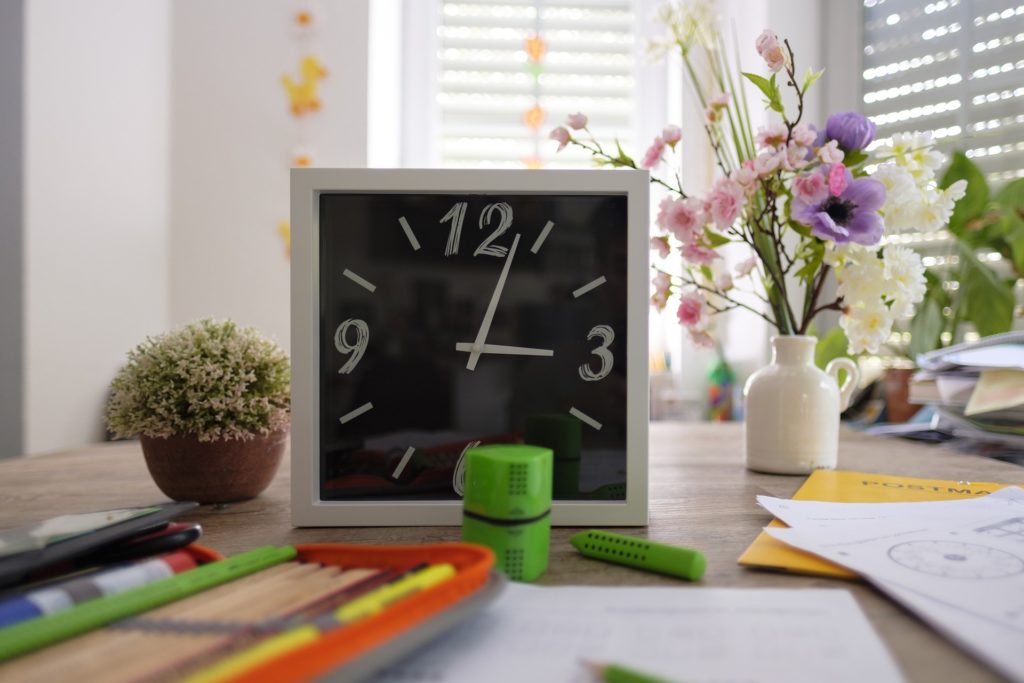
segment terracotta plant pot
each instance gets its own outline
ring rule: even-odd
[[[906,422],[917,413],[921,406],[909,402],[909,384],[914,371],[910,369],[896,368],[890,368],[885,371],[884,380],[888,421],[892,423],[902,423]]]
[[[154,481],[163,493],[174,500],[204,503],[222,503],[248,499],[257,496],[269,486],[280,464],[288,438],[288,429],[247,440],[223,440],[202,442],[192,435],[176,435],[165,438],[140,437],[147,466]]]

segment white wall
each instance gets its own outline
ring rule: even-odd
[[[26,2],[25,189],[25,451],[38,452],[77,445],[102,438],[101,416],[109,383],[128,350],[148,335],[164,330],[168,319],[167,250],[169,88],[168,84],[170,11],[167,0],[136,2],[129,0],[34,0]]]
[[[291,116],[280,80],[284,73],[296,74],[303,50],[290,18],[298,3],[275,2],[180,0],[173,3],[173,142],[171,184],[171,321],[174,326],[205,316],[230,317],[244,324],[256,326],[287,348],[289,344],[289,268],[276,227],[289,213],[288,177],[291,152],[299,135],[305,135],[316,165],[365,166],[367,162],[367,50],[370,0],[312,3],[317,29],[308,43],[329,73],[321,83],[322,110],[300,124]]]

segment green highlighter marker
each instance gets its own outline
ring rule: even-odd
[[[296,556],[296,550],[290,546],[278,547],[266,546],[196,568],[168,578],[118,594],[103,597],[77,605],[65,611],[22,622],[0,630],[0,662],[122,619],[131,616],[292,559]]]
[[[670,545],[630,536],[599,530],[591,530],[574,535],[570,540],[571,544],[585,556],[613,563],[626,565],[693,581],[699,580],[705,574],[706,560],[703,554],[698,550]]]

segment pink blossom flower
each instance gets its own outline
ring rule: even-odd
[[[754,163],[750,160],[746,160],[730,177],[749,194],[752,191],[758,178],[758,175],[754,167]]]
[[[759,177],[764,177],[777,171],[781,164],[784,155],[777,152],[762,152],[754,161],[753,168]]]
[[[733,287],[733,280],[731,275],[727,272],[717,274],[714,280],[715,287],[720,291],[724,292],[727,291]]]
[[[737,277],[744,277],[748,275],[753,271],[757,264],[757,256],[752,256],[747,259],[738,263],[735,267],[735,272],[737,273]]]
[[[681,128],[673,124],[665,125],[665,127],[662,132],[661,137],[664,143],[674,148],[676,144],[680,141],[682,134]]]
[[[578,130],[586,128],[588,121],[587,116],[579,112],[569,115],[566,122],[569,127],[575,130]]]
[[[681,252],[683,259],[692,264],[699,265],[707,265],[716,259],[720,258],[719,254],[712,249],[701,245],[694,241],[683,245]]]
[[[828,164],[838,164],[843,162],[845,156],[843,151],[839,149],[837,141],[831,140],[818,149],[817,154],[822,162]]]
[[[808,149],[791,141],[787,147],[785,153],[782,166],[787,170],[798,170],[809,164],[808,155]]]
[[[709,104],[712,108],[721,109],[727,107],[730,101],[730,97],[729,93],[720,93],[710,98]]]
[[[670,254],[670,248],[668,243],[668,239],[665,235],[651,238],[651,249],[656,251],[661,259],[667,258]]]
[[[666,305],[671,292],[671,282],[669,277],[665,272],[658,271],[652,281],[655,291],[651,298],[651,300],[658,310],[663,310]]]
[[[743,207],[745,199],[745,192],[739,184],[728,178],[721,178],[715,184],[711,193],[707,199],[709,206],[709,212],[712,220],[719,229],[725,229],[733,224]]]
[[[714,342],[709,333],[705,330],[700,330],[690,329],[688,332],[691,343],[700,347],[711,348],[714,346]]]
[[[787,57],[783,47],[779,42],[777,35],[766,28],[757,39],[755,44],[758,53],[765,61],[769,69],[773,72],[779,72],[787,63]]]
[[[792,189],[794,197],[809,204],[819,204],[827,198],[829,192],[826,186],[825,176],[820,173],[814,172],[812,173],[799,175],[794,179]]]
[[[665,142],[661,136],[657,136],[645,153],[640,165],[644,169],[652,169],[659,163],[664,152]]]
[[[696,327],[704,324],[706,316],[703,298],[694,292],[690,292],[681,297],[680,304],[677,310],[677,316],[680,323],[689,328]]]
[[[778,148],[786,143],[789,132],[787,126],[783,123],[779,122],[775,122],[759,128],[756,139],[759,146],[765,148]]]
[[[807,147],[812,146],[816,139],[817,133],[813,128],[805,123],[801,122],[794,126],[791,135],[791,140],[802,146]]]
[[[845,191],[848,185],[846,168],[842,163],[832,165],[828,173],[828,187],[829,191],[832,195],[837,197]]]
[[[705,116],[710,123],[714,123],[722,118],[722,110],[728,106],[730,99],[729,93],[721,93],[709,99],[708,105],[705,109]]]
[[[657,224],[662,228],[672,233],[677,239],[686,244],[694,241],[702,228],[705,220],[700,201],[692,198],[682,199],[675,199],[668,197],[661,201]]]
[[[557,141],[559,144],[557,151],[559,152],[564,149],[572,138],[568,130],[563,126],[559,126],[551,131],[549,138]]]

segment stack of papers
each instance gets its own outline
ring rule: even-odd
[[[937,428],[955,437],[982,442],[993,442],[1024,451],[1024,332],[1010,332],[924,354],[917,359],[919,369],[911,382],[909,398],[910,402],[935,405],[938,416]]]
[[[789,500],[760,496],[758,502],[791,528],[767,527],[769,535],[791,546],[819,556],[858,573],[949,638],[1013,681],[1024,682],[1024,489],[1007,487],[984,497],[966,500],[907,503],[837,503]]]

